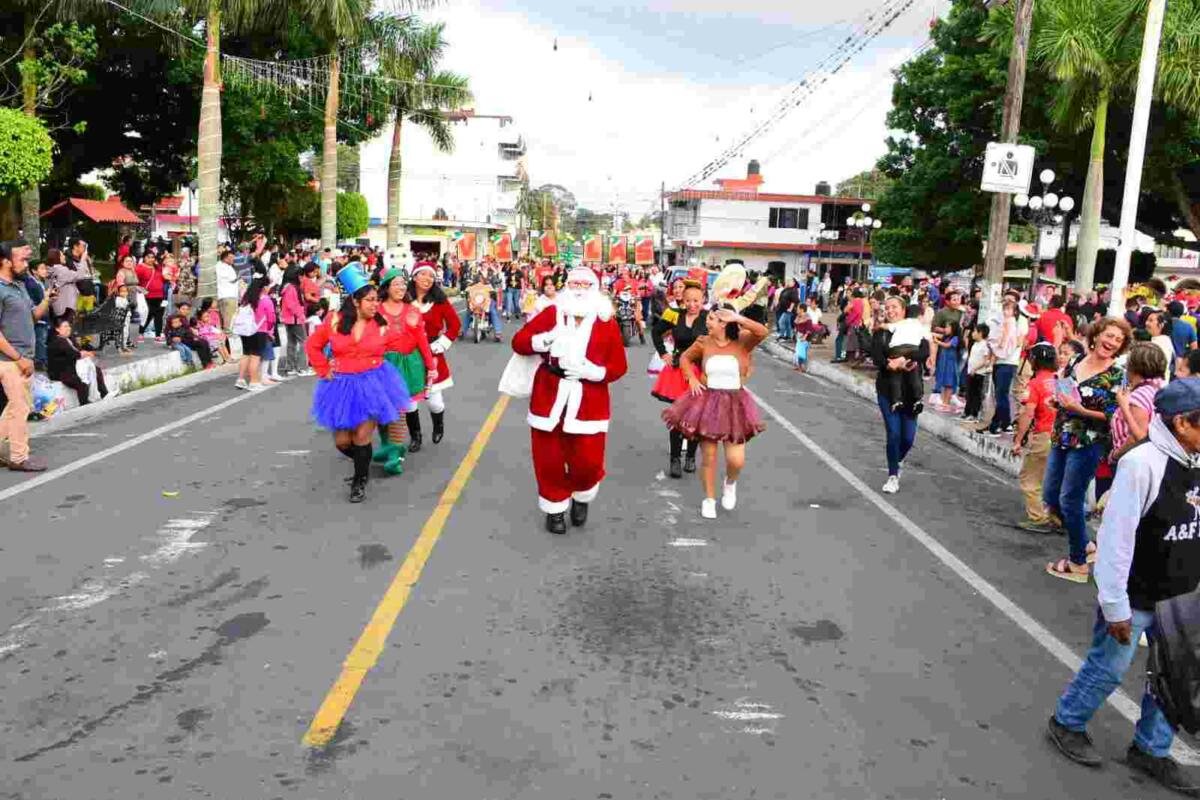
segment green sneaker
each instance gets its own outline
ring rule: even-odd
[[[374,451],[372,458],[373,463],[385,463],[391,460],[399,449],[399,446],[388,443],[386,443]]]
[[[1060,529],[1050,521],[1040,522],[1028,519],[1023,519],[1016,525],[1021,529],[1029,532],[1041,534],[1054,534]]]
[[[385,463],[383,469],[386,474],[396,476],[403,474],[403,466],[404,460],[401,455],[397,455],[396,457]]]

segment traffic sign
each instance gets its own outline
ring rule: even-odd
[[[1033,173],[1035,151],[1033,146],[991,142],[987,144],[981,186],[982,191],[1014,194],[1028,193]]]

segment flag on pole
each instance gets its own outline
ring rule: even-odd
[[[583,262],[598,262],[602,261],[602,247],[601,238],[596,235],[586,235],[584,239],[583,252]]]
[[[513,255],[511,234],[507,232],[502,232],[491,236],[490,242],[492,247],[492,252],[493,256],[497,261],[506,262],[511,262],[513,259]]]
[[[610,242],[608,264],[625,264],[627,261],[627,254],[626,237],[622,236],[612,236]]]
[[[635,257],[634,261],[638,265],[650,265],[654,264],[654,241],[652,236],[641,236],[636,238],[634,247]]]
[[[455,243],[457,256],[461,260],[473,261],[477,259],[476,250],[476,234],[472,232],[459,232],[455,237]]]
[[[558,250],[556,238],[554,232],[544,232],[540,238],[540,246],[542,257],[548,257],[558,255]]]

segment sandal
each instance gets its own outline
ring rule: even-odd
[[[1089,542],[1086,547],[1086,563],[1090,565],[1095,563],[1097,558],[1097,545],[1093,542]]]
[[[1085,564],[1082,568],[1082,572],[1078,571],[1080,568],[1073,564],[1066,558],[1062,558],[1055,562],[1050,563],[1046,565],[1046,572],[1052,576],[1076,583],[1085,584],[1088,582],[1090,575],[1090,570]]]

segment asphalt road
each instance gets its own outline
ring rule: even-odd
[[[667,438],[644,369],[650,348],[634,348],[630,375],[616,386],[606,481],[586,529],[555,538],[543,532],[535,498],[522,400],[511,403],[480,456],[378,658],[327,746],[308,748],[301,741],[354,646],[492,409],[508,346],[458,343],[450,353],[457,385],[448,395],[449,436],[411,459],[404,477],[374,479],[364,505],[345,503],[347,464],[307,420],[312,381],[296,380],[256,396],[240,394],[224,379],[34,443],[55,467],[84,464],[21,489],[22,476],[0,473],[0,763],[0,797],[11,798],[595,798],[1156,798],[1169,796],[1120,764],[1132,725],[1110,706],[1100,712],[1091,732],[1111,762],[1095,773],[1063,761],[1043,737],[1046,718],[1071,671],[1050,650],[1058,640],[1079,655],[1090,633],[1095,590],[1050,579],[1041,569],[1066,543],[1019,532],[1019,495],[1010,481],[930,437],[920,437],[890,507],[871,498],[885,477],[879,412],[868,404],[761,356],[751,387],[803,436],[771,417],[768,432],[751,444],[736,511],[702,522],[698,480],[665,478]],[[914,536],[913,528],[942,546],[1045,628],[1033,637]],[[869,489],[862,492],[802,441],[804,435]],[[1139,697],[1136,674],[1125,689]]]

